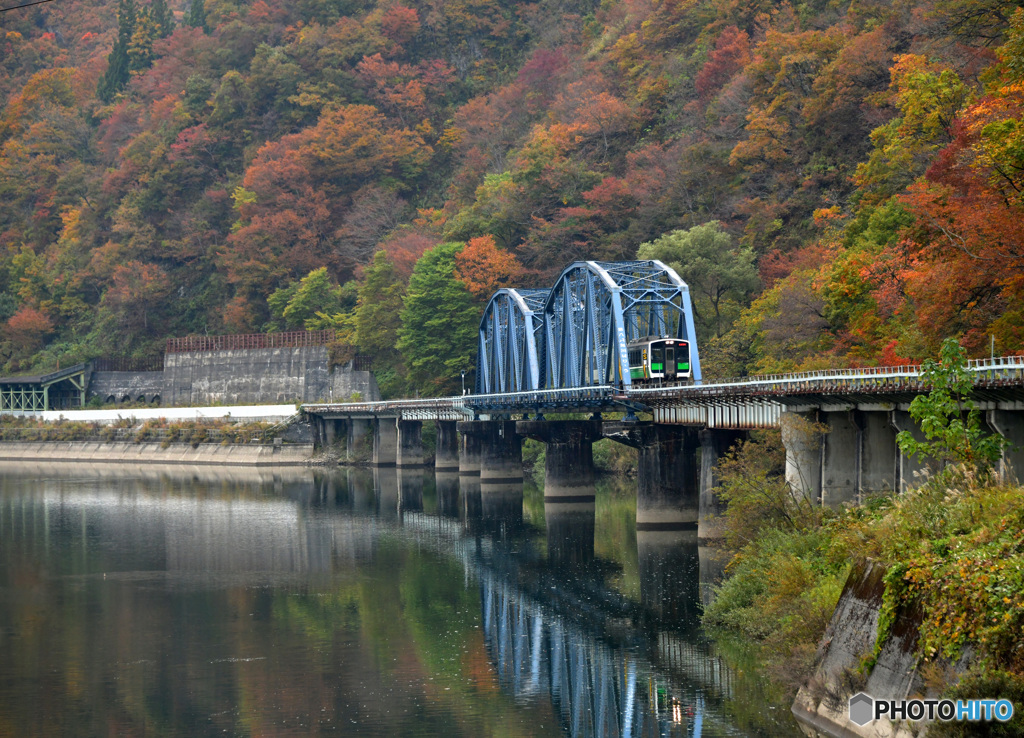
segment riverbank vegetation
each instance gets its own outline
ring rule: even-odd
[[[936,354],[943,336],[960,335],[972,357],[1021,349],[1024,234],[1021,110],[1024,103],[1024,10],[1001,0],[686,2],[331,0],[291,3],[280,0],[85,0],[39,4],[1,14],[0,38],[0,374],[31,373],[98,357],[155,358],[168,335],[335,329],[334,360],[367,355],[385,395],[457,393],[474,364],[476,322],[492,289],[547,286],[567,263],[580,259],[617,260],[652,254],[671,262],[690,285],[706,372],[713,376],[837,366],[903,363]]]
[[[917,651],[921,671],[933,687],[959,697],[1005,697],[1023,705],[1024,689],[1024,487],[997,483],[993,466],[1000,444],[981,432],[976,410],[962,392],[963,354],[950,342],[944,348],[945,364],[930,364],[927,373],[940,388],[917,404],[918,421],[932,430],[925,447],[917,443],[917,450],[948,463],[916,488],[898,495],[880,495],[841,510],[825,510],[793,495],[785,481],[780,436],[774,432],[757,435],[739,446],[722,464],[723,492],[731,507],[726,516],[729,542],[739,548],[729,574],[704,616],[706,625],[720,633],[735,635],[752,643],[756,660],[790,696],[812,676],[816,648],[834,609],[854,561],[873,560],[886,566],[885,591],[875,654],[883,643],[898,608],[919,608],[922,615]],[[950,667],[966,654],[971,665],[966,675],[955,674]],[[958,734],[959,726],[947,725],[928,734]],[[1024,725],[1019,714],[1007,728],[1016,736]],[[863,675],[872,667],[874,654],[864,654]]]
[[[0,416],[0,441],[32,441],[51,442],[74,441],[129,442],[135,443],[157,442],[167,446],[173,443],[188,443],[194,446],[204,443],[230,444],[234,443],[269,442],[286,430],[282,425],[261,421],[238,422],[221,419],[205,419],[174,421],[163,419],[138,420],[132,417],[122,418],[107,424],[71,420],[47,421],[29,416],[16,416],[5,414]]]

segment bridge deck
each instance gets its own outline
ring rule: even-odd
[[[918,365],[895,367],[875,367],[747,377],[715,383],[621,388],[607,385],[566,389],[358,403],[306,404],[301,409],[326,418],[363,417],[400,417],[408,419],[457,420],[487,414],[605,411],[648,411],[654,413],[656,422],[682,423],[720,427],[777,427],[781,412],[803,406],[826,406],[839,409],[869,406],[902,407],[930,389]],[[974,377],[974,398],[985,407],[1024,407],[1024,357],[1013,356],[971,361],[968,366]]]

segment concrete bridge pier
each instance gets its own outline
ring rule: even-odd
[[[521,439],[516,430],[516,421],[506,420],[459,421],[456,429],[462,434],[467,452],[467,466],[478,464],[479,476],[468,474],[463,479],[479,479],[480,516],[487,530],[502,532],[522,525],[523,481]]]
[[[821,505],[837,509],[844,503],[857,501],[860,490],[861,452],[862,431],[855,422],[852,409],[835,411],[824,411],[819,414],[820,422],[824,424],[826,430],[820,435],[821,455]]]
[[[446,472],[457,472],[459,468],[459,440],[456,421],[436,421],[437,435],[435,458],[435,471],[439,473]]]
[[[593,503],[595,478],[592,444],[602,437],[600,420],[572,420],[550,421],[522,420],[515,423],[518,435],[543,441],[546,445],[545,484],[544,490],[545,502],[578,503]]]
[[[346,421],[326,418],[319,418],[319,424],[321,428],[322,447],[329,448],[334,446]]]
[[[849,503],[861,503],[866,495],[906,488],[914,482],[913,471],[924,469],[923,465],[901,455],[896,444],[896,431],[906,429],[920,437],[920,430],[907,413],[886,408],[856,410],[851,407],[841,409],[820,409],[784,412],[781,417],[782,436],[786,451],[786,479],[794,493],[815,503],[834,508]]]
[[[898,452],[896,445],[896,433],[890,422],[891,409],[881,408],[876,410],[859,410],[854,413],[854,420],[859,430],[859,471],[858,488],[859,502],[867,495],[890,492],[897,489],[894,461]]]
[[[698,538],[701,546],[715,545],[724,538],[724,524],[722,518],[727,506],[718,493],[720,481],[716,465],[736,444],[747,436],[747,431],[728,429],[706,428],[699,431],[698,435],[701,451],[699,498]]]
[[[461,433],[460,435],[459,450],[459,470],[460,478],[473,477],[479,479],[481,467],[481,437],[474,433]]]
[[[697,531],[699,514],[699,493],[696,451],[698,444],[698,428],[688,426],[657,424],[643,427],[638,458],[638,489],[636,527],[637,531]]]
[[[361,418],[351,418],[345,423],[346,443],[346,453],[345,457],[346,461],[353,461],[360,455],[361,448],[366,441],[366,437],[372,430],[372,421]],[[361,460],[365,460],[365,455]]]
[[[308,415],[309,421],[312,430],[314,449],[326,449],[333,445],[335,440],[335,421],[316,415]]]
[[[993,432],[997,433],[1007,440],[1009,445],[1004,447],[998,467],[998,473],[1001,481],[1008,484],[1020,483],[1024,478],[1024,413],[1001,410],[989,410],[986,414],[987,423]]]
[[[809,411],[789,411],[781,413],[780,421],[783,443],[786,450],[786,463],[785,478],[794,496],[806,499],[816,504],[821,504],[821,448],[822,444],[821,433],[816,427],[818,420],[818,411],[814,409]]]
[[[457,428],[465,440],[474,439],[474,449],[478,455],[476,466],[479,470],[480,482],[521,484],[523,480],[521,438],[516,431],[516,421],[508,420],[494,420],[490,421],[461,421],[457,423]],[[467,467],[475,462],[470,457],[467,461]],[[473,453],[468,451],[467,456],[472,457]]]
[[[897,492],[902,493],[913,487],[920,485],[928,476],[936,471],[934,462],[920,457],[913,457],[902,452],[896,444],[895,451],[895,482],[897,486]],[[907,411],[893,410],[890,416],[890,423],[894,432],[909,431],[917,441],[926,441],[925,435]]]
[[[422,439],[422,421],[416,420],[399,420],[397,423],[396,466],[409,468],[424,466],[424,459]]]
[[[373,420],[374,426],[372,464],[376,467],[395,466],[397,462],[398,446],[398,432],[397,421],[393,418],[382,418]]]

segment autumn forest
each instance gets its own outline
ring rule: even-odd
[[[660,258],[674,266],[692,289],[706,374],[717,377],[824,367],[903,363],[934,355],[945,336],[958,336],[973,356],[1016,353],[1024,347],[1024,11],[1014,0],[269,0],[57,0],[0,13],[0,372],[26,374],[103,356],[145,359],[159,354],[167,336],[335,328],[334,359],[369,355],[385,395],[458,391],[460,373],[474,364],[476,323],[492,290],[504,286],[547,286],[571,260]]]

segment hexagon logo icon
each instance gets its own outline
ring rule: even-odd
[[[864,726],[873,720],[873,698],[862,692],[852,696],[849,700],[849,716],[851,721],[859,726]]]

